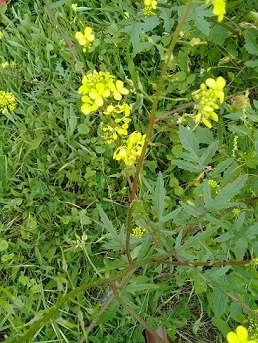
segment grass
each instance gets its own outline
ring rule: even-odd
[[[141,15],[139,2],[126,0],[78,2],[77,13],[71,8],[72,1],[45,2],[21,0],[0,5],[0,24],[3,35],[0,45],[1,52],[0,63],[9,62],[7,69],[0,66],[0,90],[12,92],[17,100],[17,109],[0,117],[0,196],[1,212],[0,235],[0,341],[17,342],[66,295],[77,288],[91,282],[95,286],[73,294],[27,342],[82,342],[84,336],[87,343],[130,342],[144,343],[143,326],[119,304],[118,299],[113,299],[107,310],[102,313],[103,299],[110,288],[105,279],[125,270],[127,262],[124,252],[126,215],[129,205],[130,191],[123,167],[113,159],[113,147],[105,144],[98,131],[101,115],[83,116],[80,110],[81,102],[78,91],[83,73],[94,69],[108,71],[123,81],[131,91],[130,100],[134,109],[131,128],[145,132],[163,59],[169,44],[168,33],[175,25],[179,8],[171,9],[165,1],[160,1],[160,15],[144,19]],[[213,15],[210,9],[204,20],[207,25],[214,25],[211,34],[204,38],[203,32],[195,27],[195,21],[189,21],[184,28],[185,39],[190,41],[194,36],[206,41],[204,45],[191,46],[181,37],[175,50],[161,94],[157,117],[192,101],[191,94],[211,71],[215,74],[220,71],[229,82],[229,99],[224,106],[225,122],[220,121],[211,133],[207,128],[197,127],[196,134],[203,152],[217,138],[221,145],[203,174],[177,168],[171,161],[180,159],[185,150],[178,132],[178,120],[182,119],[182,124],[191,126],[192,120],[188,107],[183,111],[156,123],[141,178],[133,219],[136,226],[146,221],[150,228],[150,234],[141,241],[131,236],[131,249],[137,263],[147,258],[161,258],[174,243],[185,260],[209,261],[218,253],[220,260],[231,259],[243,260],[254,258],[258,250],[254,232],[257,215],[257,110],[255,106],[257,69],[246,66],[246,61],[256,61],[255,53],[249,60],[250,44],[246,29],[241,26],[256,3],[247,1],[245,10],[240,13],[237,7],[229,8],[229,28],[222,43],[214,38],[217,28],[209,19]],[[191,268],[177,267],[163,263],[145,264],[126,279],[121,279],[122,300],[153,329],[165,325],[175,342],[223,342],[225,334],[232,325],[241,322],[247,325],[247,310],[230,301],[221,313],[214,305],[216,280],[212,278],[211,267]],[[163,228],[160,218],[185,204],[185,212],[196,199],[201,212],[203,187],[202,179],[214,177],[220,185],[219,191],[242,175],[248,175],[247,185],[234,200],[244,217],[235,218],[223,208],[217,215],[204,212],[203,218],[176,211]],[[232,275],[224,265],[225,282],[231,282],[229,290],[234,296],[248,284],[248,294],[240,300],[250,309],[255,310],[257,271],[234,265]],[[252,108],[243,122],[239,121],[230,107],[236,96],[244,94],[249,91]],[[89,53],[84,54],[73,36],[87,25],[92,27],[97,37]],[[203,229],[213,233],[209,237],[198,236],[192,244],[186,240]],[[241,250],[242,228],[250,234],[245,248]],[[234,135],[238,135],[238,146],[233,157],[232,152]],[[234,227],[237,236],[225,236],[225,242],[219,237],[226,234],[226,225],[231,235]],[[236,28],[243,31],[236,37],[231,32]],[[223,162],[224,166],[216,175],[216,166]],[[216,198],[218,190],[211,190],[211,199]],[[162,201],[162,195],[164,199],[164,213],[159,213]],[[162,247],[153,245],[153,239],[162,242]],[[256,37],[257,27],[254,23],[252,34]],[[162,181],[156,178],[159,172],[163,173]],[[223,64],[224,57],[229,57],[229,64]],[[163,231],[156,235],[161,226]],[[130,178],[133,173],[127,169]]]

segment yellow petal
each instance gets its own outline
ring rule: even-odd
[[[241,343],[237,335],[235,335],[237,334],[233,332],[229,332],[226,337],[227,337],[227,339],[228,343]]]
[[[245,327],[240,325],[240,326],[237,327],[236,332],[237,336],[239,337],[240,341],[244,341],[243,342],[247,340],[248,336],[248,332],[246,328]]]

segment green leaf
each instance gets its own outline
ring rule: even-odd
[[[217,231],[217,227],[211,227],[211,228],[204,230],[206,231],[199,232],[195,235],[190,237],[182,246],[179,250],[186,249],[193,247],[195,245],[201,243],[199,242],[204,242],[205,239],[209,237],[216,231]]]
[[[8,243],[5,239],[0,238],[0,252],[8,249],[9,244]]]
[[[184,170],[186,170],[192,172],[198,172],[196,173],[203,171],[203,167],[198,165],[196,165],[190,162],[182,160],[177,159],[172,161],[172,164],[175,165],[180,168]]]
[[[211,196],[211,191],[210,186],[207,179],[205,179],[203,183],[203,190],[204,202],[208,208],[213,200]]]
[[[163,221],[162,220],[165,204],[165,193],[163,177],[161,172],[159,172],[156,186],[153,199],[153,207],[156,212],[157,213],[159,222]]]
[[[230,328],[226,322],[227,321],[225,321],[220,318],[215,318],[213,319],[212,320],[212,324],[218,328],[223,334],[225,337],[226,335],[230,330],[231,332]]]
[[[248,53],[258,56],[258,45],[257,41],[258,35],[257,31],[253,29],[251,29],[247,31],[245,35],[245,41],[246,43],[244,45],[245,49],[249,52]]]
[[[209,174],[211,178],[213,178],[217,176],[219,176],[219,174],[225,171],[230,165],[234,160],[233,158],[227,158],[227,159],[219,163],[210,174]]]
[[[131,42],[135,51],[135,52],[139,52],[141,49],[141,45],[146,42],[142,42],[141,37],[142,33],[146,32],[151,31],[159,24],[159,19],[155,16],[151,16],[153,17],[145,18],[144,22],[140,21],[136,21],[133,19],[127,19],[129,20],[125,21],[129,23],[126,27],[119,31],[121,32],[125,32],[129,34]]]
[[[211,161],[211,160],[217,151],[219,146],[219,141],[217,141],[210,143],[210,144],[205,150],[204,148],[204,152],[200,159],[202,161],[203,165],[208,165]]]
[[[160,223],[165,223],[176,218],[179,213],[181,212],[181,208],[178,208],[173,211],[169,213],[161,218]]]
[[[194,217],[199,217],[200,215],[200,214],[196,209],[195,207],[191,206],[180,201],[180,204],[187,214]]]
[[[226,295],[218,289],[216,288],[214,288],[212,294],[212,299],[213,311],[216,318],[220,318],[225,312],[227,308],[228,303],[228,299],[227,295]]]
[[[250,60],[245,62],[244,65],[248,66],[246,67],[254,68],[258,67],[258,59],[254,60]]]
[[[234,182],[230,183],[225,187],[222,190],[215,198],[210,201],[209,202],[207,197],[208,202],[204,204],[205,209],[210,210],[218,210],[225,209],[234,205],[230,202],[228,201],[240,192],[248,178],[245,174],[244,176],[241,176],[234,181]]]
[[[106,214],[102,208],[99,204],[97,204],[97,208],[99,212],[101,219],[101,220],[105,227],[111,235],[111,237],[116,238],[118,238],[118,234],[116,230]]]
[[[225,42],[225,40],[229,37],[228,30],[226,29],[221,25],[215,24],[211,29],[209,35],[210,40],[211,40],[216,44],[222,46]]]
[[[55,2],[52,4],[48,5],[50,9],[58,8],[59,7],[63,5],[68,2],[71,2],[68,0],[60,0],[56,2]]]
[[[195,135],[189,130],[185,127],[184,126],[180,126],[179,129],[179,135],[181,143],[185,150],[189,151],[189,152],[199,160],[198,154],[199,144],[199,143]]]
[[[240,136],[245,136],[249,134],[249,132],[247,128],[241,125],[230,124],[229,123],[228,128],[231,132],[235,133]]]

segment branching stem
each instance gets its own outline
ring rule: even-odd
[[[130,200],[130,206],[128,210],[126,230],[126,253],[128,260],[129,264],[133,263],[131,256],[130,249],[130,241],[131,227],[133,211],[133,202],[135,201],[136,197],[137,184],[138,184],[140,172],[144,161],[147,149],[155,122],[155,117],[159,100],[162,90],[164,80],[170,60],[182,28],[188,14],[192,6],[193,0],[189,0],[180,19],[172,37],[170,45],[167,53],[167,57],[164,63],[158,80],[157,87],[154,98],[149,118],[149,122],[146,133],[146,136],[142,150],[141,155],[139,158],[137,166],[135,171],[133,183],[131,191]]]

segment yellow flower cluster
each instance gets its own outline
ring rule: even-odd
[[[209,181],[208,179],[208,183],[212,188],[216,188],[218,185],[216,181],[212,179],[210,179]]]
[[[218,22],[221,22],[223,20],[224,16],[226,13],[226,0],[207,0],[206,3],[210,3],[210,1],[213,5],[213,13],[218,16]]]
[[[143,145],[145,140],[145,136],[136,131],[132,133],[128,136],[128,130],[131,119],[130,118],[131,109],[129,105],[122,101],[123,95],[127,95],[129,91],[121,80],[117,80],[111,73],[101,71],[97,72],[95,69],[94,71],[84,76],[83,75],[82,84],[78,91],[82,96],[82,102],[81,111],[86,115],[87,115],[100,109],[104,115],[100,127],[101,133],[103,138],[107,144],[111,144],[119,139],[119,143],[116,143],[117,147],[112,157],[117,160],[122,160],[126,166],[133,166],[141,154]]]
[[[157,1],[155,0],[144,0],[144,5],[143,12],[145,16],[149,16],[154,15],[157,7]]]
[[[95,69],[93,72],[84,76],[82,80],[82,85],[79,89],[79,93],[82,93],[82,98],[83,104],[81,107],[81,111],[86,115],[96,111],[105,104],[106,106],[107,99],[112,98],[115,100],[119,101],[122,99],[122,95],[128,94],[129,92],[124,86],[123,82],[120,80],[115,80],[114,76],[107,72],[97,72]],[[113,108],[115,109],[115,105]]]
[[[91,27],[85,27],[84,32],[84,33],[80,31],[75,33],[75,38],[78,40],[79,44],[83,46],[83,52],[85,52],[91,47],[93,40],[94,42],[95,36]]]
[[[109,105],[103,113],[106,115],[112,115],[116,118],[112,121],[112,126],[110,125],[104,126],[102,127],[103,137],[108,144],[110,144],[118,139],[118,136],[126,136],[128,133],[127,129],[128,131],[129,124],[131,120],[129,117],[130,115],[130,107],[128,104],[124,103],[125,104],[113,106],[115,105]]]
[[[133,229],[132,230],[132,235],[137,238],[142,238],[142,237],[146,231],[146,229],[142,229],[141,227],[137,227]]]
[[[224,77],[219,77],[216,79],[209,78],[200,86],[200,90],[193,96],[194,100],[198,102],[195,107],[198,111],[198,112],[195,118],[196,123],[202,122],[206,127],[211,128],[212,126],[210,122],[210,118],[217,122],[218,120],[218,116],[215,111],[215,110],[219,108],[217,102],[223,103],[224,99],[224,93],[223,89],[226,83]]]
[[[135,163],[137,159],[141,154],[146,135],[143,135],[139,132],[135,131],[129,135],[127,139],[124,143],[124,145],[119,146],[115,151],[113,157],[114,159],[118,160],[122,160],[125,164],[127,166],[133,166]]]
[[[247,329],[243,326],[242,327],[241,325],[236,328],[236,332],[229,332],[227,335],[227,339],[228,343],[257,343],[257,340],[248,339],[248,333]]]
[[[1,67],[5,69],[6,68],[10,65],[9,64],[6,60],[6,62],[1,63]]]
[[[16,107],[16,101],[14,96],[12,93],[3,91],[0,91],[0,112],[4,114],[9,112],[15,109]]]

